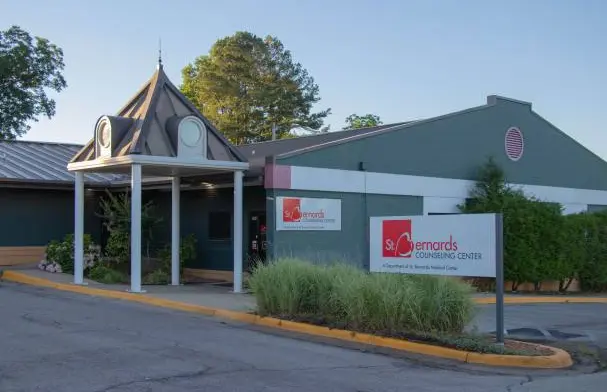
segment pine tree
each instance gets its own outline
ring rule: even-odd
[[[286,136],[292,127],[299,126],[320,129],[324,119],[330,112],[330,108],[313,114],[312,106],[320,100],[319,89],[314,80],[302,66],[294,61],[291,54],[276,37],[268,36],[264,39],[247,32],[237,32],[236,34],[218,40],[207,55],[201,56],[182,70],[183,82],[181,90],[215,126],[225,134],[231,142],[238,144],[269,140],[272,136],[272,126],[276,126],[278,138]]]

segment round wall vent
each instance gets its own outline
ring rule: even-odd
[[[187,118],[182,120],[179,126],[180,130],[180,136],[182,141],[186,146],[191,147],[195,147],[198,143],[202,136],[202,130],[198,120],[193,118]]]
[[[524,140],[522,132],[516,127],[512,127],[507,130],[505,136],[505,150],[506,154],[510,160],[515,161],[520,160],[523,155],[524,147]]]

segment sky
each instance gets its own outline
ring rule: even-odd
[[[533,103],[536,112],[603,158],[607,160],[607,97],[607,0],[522,0],[496,1],[468,0],[372,0],[309,0],[207,1],[163,0],[82,1],[0,0],[0,31],[16,24],[36,36],[45,37],[63,49],[68,88],[58,94],[51,94],[57,101],[57,114],[51,119],[41,118],[22,139],[30,140],[84,143],[92,138],[94,124],[101,115],[114,114],[154,73],[157,62],[159,37],[162,42],[164,70],[176,86],[181,85],[181,69],[198,56],[206,54],[216,40],[239,31],[249,31],[260,36],[272,35],[280,39],[296,60],[306,68],[319,86],[321,99],[315,109],[331,108],[332,113],[325,122],[334,130],[342,129],[347,115],[373,113],[387,123],[432,117],[484,104],[488,95],[496,94]]]

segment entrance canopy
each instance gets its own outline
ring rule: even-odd
[[[150,79],[116,115],[102,115],[96,123],[93,138],[74,157],[68,164],[68,170],[76,173],[75,196],[75,264],[74,283],[83,285],[83,254],[84,172],[131,174],[131,292],[141,292],[141,184],[143,176],[172,177],[172,284],[179,285],[179,251],[180,247],[179,212],[180,178],[186,177],[234,172],[234,292],[242,292],[242,205],[243,171],[249,169],[249,163],[169,80],[160,63]]]

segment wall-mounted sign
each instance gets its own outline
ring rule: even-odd
[[[299,197],[276,197],[276,230],[341,230],[341,199],[336,199],[304,198]]]
[[[443,275],[477,277],[496,277],[496,232],[497,222],[495,214],[456,214],[450,215],[383,217],[370,217],[370,272],[380,272]]]

